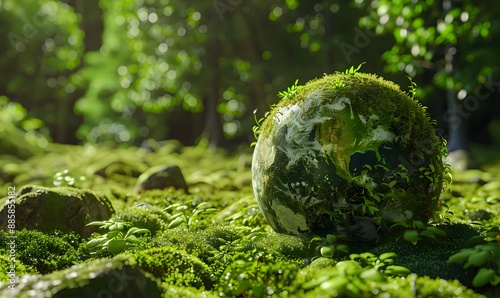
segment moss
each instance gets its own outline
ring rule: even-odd
[[[16,255],[16,259],[20,261],[29,270],[36,270],[37,273],[46,274],[51,272],[69,267],[78,262],[77,252],[74,246],[75,243],[64,241],[70,239],[75,239],[75,236],[59,237],[62,235],[49,235],[36,231],[23,230],[15,232]],[[7,244],[10,240],[7,233],[0,231],[0,247],[8,247]]]
[[[302,238],[296,236],[281,234],[273,233],[269,233],[264,236],[254,243],[254,245],[258,250],[265,251],[274,251],[279,253],[287,257],[296,258],[308,258],[314,255],[314,250],[308,247],[308,242]]]
[[[9,275],[14,274],[18,277],[25,274],[29,272],[29,271],[20,261],[16,259],[13,263],[7,254],[3,255],[4,254],[0,254],[0,282],[6,282],[12,277]],[[10,267],[14,265],[14,268]]]
[[[212,285],[210,277],[210,270],[208,266],[196,257],[192,256],[185,252],[168,246],[155,248],[134,253],[133,256],[139,267],[166,282],[174,285],[199,288],[203,287],[210,289]]]

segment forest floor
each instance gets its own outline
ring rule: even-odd
[[[3,216],[9,214],[7,204],[15,199],[15,229],[0,231],[0,297],[176,297],[483,297],[500,297],[500,291],[495,285],[500,282],[500,160],[497,155],[498,149],[475,147],[472,153],[479,165],[478,169],[454,173],[451,189],[442,194],[440,209],[437,213],[438,223],[397,229],[373,243],[362,244],[345,241],[337,235],[308,239],[275,233],[266,222],[255,201],[252,188],[251,169],[252,149],[244,148],[235,153],[212,151],[198,147],[184,147],[173,140],[162,143],[152,143],[149,149],[102,146],[53,146],[50,150],[24,160],[10,155],[0,156],[0,191],[10,195],[0,200]],[[89,195],[111,204],[103,209],[111,212],[110,218],[100,218],[95,226],[85,226],[91,220],[80,223],[65,215],[50,213],[52,217],[34,216],[58,209],[53,205],[45,207],[41,199],[38,211],[28,210],[26,201],[40,197],[52,204],[61,198],[61,194],[86,201]],[[185,180],[185,186],[177,171],[166,172],[172,187],[161,189],[146,189],[141,174],[156,166],[175,166],[179,167]],[[59,217],[68,219],[75,230],[49,231]],[[420,239],[415,243],[405,241],[404,233],[409,230],[418,233]],[[86,210],[84,206],[74,211],[77,215]],[[93,210],[87,210],[89,218],[94,218]],[[90,235],[91,227],[99,233]],[[15,284],[9,281],[15,274]]]

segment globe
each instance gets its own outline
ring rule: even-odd
[[[401,91],[400,86],[375,75],[355,72],[327,75],[309,82],[302,86],[291,88],[261,123],[252,161],[252,180],[255,197],[266,220],[277,232],[295,235],[320,235],[340,233],[352,236],[355,240],[370,241],[377,237],[377,231],[399,221],[410,222],[416,220],[427,222],[435,213],[447,168],[443,161],[446,150],[444,141],[435,134],[434,123],[412,94]]]

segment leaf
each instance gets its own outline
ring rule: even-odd
[[[332,234],[327,234],[326,237],[327,242],[328,242],[332,243],[337,241],[337,236]]]
[[[451,264],[452,263],[456,263],[460,262],[465,261],[467,260],[469,256],[475,252],[475,250],[471,249],[462,249],[461,251],[449,257],[448,261],[447,262]]]
[[[349,279],[346,277],[339,277],[337,278],[333,278],[320,283],[320,288],[333,296],[337,296],[339,292],[340,293],[343,293],[343,290],[345,286],[349,283]]]
[[[422,221],[418,221],[416,220],[412,222],[413,227],[420,229],[424,229],[426,228],[424,223]]]
[[[93,221],[95,222],[91,222],[87,224],[85,225],[87,226],[102,226],[106,223],[102,221]]]
[[[420,235],[425,236],[431,238],[435,238],[435,236],[432,232],[428,230],[423,230],[425,231],[421,231],[420,234]]]
[[[185,217],[179,217],[175,218],[168,226],[168,229],[172,229],[182,224],[183,223],[187,222],[186,221]]]
[[[417,231],[413,230],[405,230],[404,234],[404,238],[405,240],[410,242],[415,245],[419,239],[419,234]]]
[[[121,231],[117,230],[112,230],[114,231],[111,231],[106,234],[106,238],[109,239],[110,239],[117,237],[120,233],[121,235]]]
[[[347,245],[339,244],[341,245],[339,245],[335,248],[339,251],[343,251],[342,252],[348,253],[348,249],[349,249]]]
[[[376,207],[372,206],[368,206],[369,211],[371,215],[375,215],[376,212],[380,210]]]
[[[114,240],[116,239],[109,241],[107,247],[110,252],[115,255],[121,253],[124,249],[126,246],[126,241],[124,240]]]
[[[397,257],[397,254],[394,252],[386,252],[388,253],[384,253],[379,256],[379,260],[383,261],[390,258],[391,259]]]
[[[323,257],[329,258],[333,257],[333,256],[335,252],[335,247],[333,246],[323,246],[322,248],[321,246],[320,252]]]
[[[489,268],[481,268],[474,278],[472,282],[472,286],[475,287],[481,287],[486,285],[493,281],[495,277],[495,272],[493,269]]]
[[[391,188],[395,186],[397,182],[398,181],[395,180],[391,181],[388,185],[389,188]]]
[[[135,234],[142,234],[149,233],[151,232],[147,229],[141,228],[133,227],[129,229],[125,237],[125,239],[126,239],[131,236]]]
[[[88,248],[95,248],[99,246],[102,246],[103,243],[107,241],[107,240],[108,239],[104,238],[99,237],[101,238],[96,238],[89,241],[87,243]]]
[[[471,266],[479,267],[483,264],[489,260],[490,260],[491,254],[489,251],[479,251],[481,252],[476,252],[472,254],[469,256],[468,260],[464,266],[464,270]]]
[[[389,267],[388,265],[384,272],[385,273],[390,275],[405,276],[409,275],[411,272],[408,268],[401,266],[394,265],[390,265]]]
[[[430,226],[425,229],[431,232],[436,235],[442,236],[446,236],[446,232],[440,229],[433,226]]]
[[[379,272],[377,268],[371,268],[362,272],[361,271],[360,277],[364,280],[378,282],[384,282],[386,281],[386,277],[381,273]]]

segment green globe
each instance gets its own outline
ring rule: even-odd
[[[278,232],[299,235],[309,234],[320,235],[339,233],[347,234],[360,241],[370,241],[376,238],[378,229],[399,221],[410,222],[416,220],[427,222],[436,210],[447,168],[443,161],[446,150],[443,140],[435,135],[434,124],[420,104],[394,84],[374,75],[354,72],[350,74],[332,74],[309,82],[303,86],[292,88],[267,116],[260,126],[260,132],[253,155],[252,174],[254,193],[261,210],[269,224]]]

